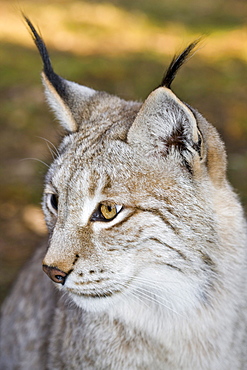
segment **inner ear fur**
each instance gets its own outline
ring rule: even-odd
[[[161,158],[167,156],[175,151],[180,155],[175,157],[181,159],[181,164],[186,166],[189,171],[200,176],[205,172],[205,167],[215,186],[220,186],[225,179],[226,167],[226,155],[223,142],[221,140],[215,128],[202,117],[197,111],[181,102],[172,91],[164,87],[159,87],[150,94],[144,103],[130,129],[128,135],[128,141],[130,145],[135,146],[140,153],[146,156],[154,155]]]
[[[205,161],[208,173],[215,186],[221,186],[226,180],[226,176],[227,158],[224,144],[220,137],[220,136],[215,127],[210,124],[198,111],[190,107],[190,108],[194,115],[197,121],[198,126],[203,136],[206,155],[206,161]]]
[[[81,124],[82,118],[82,113],[86,104],[90,101],[90,98],[97,92],[92,89],[85,86],[80,85],[74,82],[66,80],[61,77],[57,75],[56,76],[59,80],[61,84],[54,84],[52,80],[48,78],[44,71],[42,74],[42,80],[45,90],[45,94],[49,105],[53,111],[56,117],[60,122],[67,132],[73,132],[77,131]]]

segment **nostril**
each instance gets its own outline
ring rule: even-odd
[[[50,279],[57,283],[64,284],[67,276],[67,273],[66,273],[55,267],[44,265],[43,264],[43,269],[46,274],[50,277]]]

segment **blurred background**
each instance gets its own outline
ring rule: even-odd
[[[228,171],[230,180],[247,209],[247,116],[246,112],[247,90],[247,0],[97,0],[84,1],[62,0],[30,0],[22,1],[0,0],[0,123],[1,127],[0,142],[0,266],[0,302],[6,294],[21,267],[46,232],[40,207],[43,178],[52,157],[46,140],[58,145],[61,129],[46,106],[40,81],[41,61],[21,16],[21,12],[25,13],[41,31],[50,52],[55,71],[63,77],[97,89],[116,94],[125,99],[143,100],[160,82],[164,71],[174,54],[202,35],[206,36],[201,48],[179,73],[172,88],[180,98],[199,110],[219,131],[226,144],[229,162]]]

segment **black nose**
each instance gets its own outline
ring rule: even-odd
[[[64,284],[67,276],[67,273],[66,273],[55,267],[47,266],[48,265],[43,265],[43,269],[46,274],[50,277],[50,279],[57,283]]]

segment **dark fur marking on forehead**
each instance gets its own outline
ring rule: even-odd
[[[66,91],[66,86],[62,78],[59,76],[54,72],[46,46],[42,38],[33,25],[29,19],[24,14],[23,16],[30,30],[33,39],[37,47],[39,52],[42,59],[44,72],[47,78],[58,93],[63,99],[67,96]]]
[[[193,55],[192,52],[201,40],[201,38],[197,39],[199,40],[196,40],[189,45],[181,54],[177,55],[174,56],[170,64],[165,73],[161,83],[160,87],[165,87],[170,89],[172,83],[177,73],[180,68],[189,58],[189,57]]]

